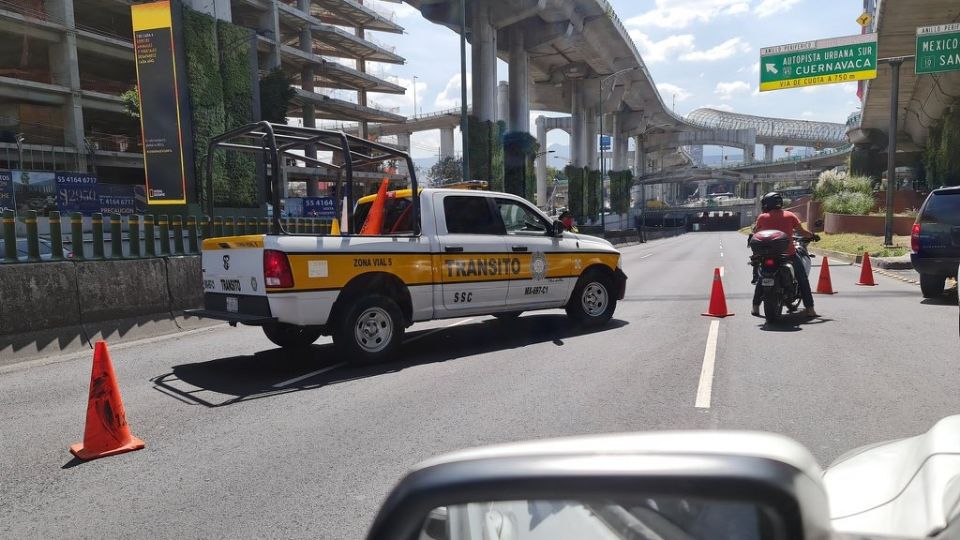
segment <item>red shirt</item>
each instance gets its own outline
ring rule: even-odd
[[[792,238],[793,232],[802,225],[799,219],[793,212],[777,209],[759,215],[756,222],[755,231],[770,230],[779,230],[786,234]],[[791,240],[788,245],[787,255],[793,256],[796,251],[793,241]]]

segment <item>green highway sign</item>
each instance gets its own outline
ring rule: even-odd
[[[877,77],[877,34],[863,34],[851,36],[816,40],[760,49],[760,91],[765,91],[873,79]]]
[[[920,74],[936,73],[960,70],[960,23],[954,23],[917,28],[915,63],[915,73]]]

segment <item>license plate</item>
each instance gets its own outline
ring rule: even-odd
[[[226,310],[231,313],[238,313],[238,298],[234,297],[226,297]]]
[[[772,278],[766,278],[762,279],[762,286],[767,287],[769,287],[774,286],[775,282],[776,281]]]

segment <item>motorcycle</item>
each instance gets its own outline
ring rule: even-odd
[[[792,240],[807,277],[810,273],[812,255],[808,248],[809,243],[819,240],[819,236],[815,235],[810,239],[797,236],[790,236],[778,230],[763,230],[753,234],[748,241],[751,251],[750,263],[754,268],[754,278],[759,281],[764,290],[763,295],[763,313],[769,323],[775,323],[780,319],[784,308],[791,313],[797,311],[802,300],[793,259],[787,255],[787,247]]]

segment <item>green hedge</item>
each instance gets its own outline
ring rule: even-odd
[[[261,119],[273,123],[286,123],[286,119],[289,102],[295,95],[295,91],[292,87],[292,79],[280,68],[275,68],[260,80],[260,99]]]
[[[610,204],[612,211],[620,214],[628,212],[630,205],[630,190],[633,182],[633,173],[628,169],[623,171],[610,171],[608,175],[610,179]]]
[[[960,104],[956,104],[944,114],[938,123],[931,127],[923,157],[923,162],[927,184],[931,188],[960,185]]]
[[[504,135],[503,140],[504,166],[504,191],[532,200],[536,189],[536,180],[533,171],[533,159],[539,146],[535,137],[525,132],[509,132]]]
[[[250,31],[184,7],[183,11],[187,85],[189,93],[194,144],[195,169],[202,204],[208,200],[206,177],[206,153],[210,139],[228,129],[252,121],[253,77],[249,57],[252,40],[246,38],[252,35]],[[219,152],[215,157],[213,173],[214,204],[220,207],[250,208],[258,205],[257,189],[258,183],[253,156]]]
[[[567,203],[568,209],[577,221],[582,221],[584,214],[584,169],[571,165],[564,167],[564,173],[568,180],[568,190]]]
[[[504,161],[502,141],[505,129],[505,123],[499,122],[482,121],[471,115],[468,119],[468,137],[471,180],[481,180],[489,182],[491,190],[504,191]]]
[[[586,217],[592,220],[599,219],[600,201],[601,172],[597,170],[591,170],[585,167],[585,173],[587,180],[586,184],[587,200]]]

